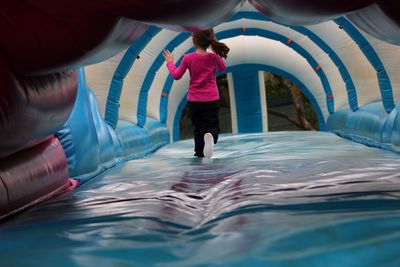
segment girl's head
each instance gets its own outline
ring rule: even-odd
[[[226,58],[228,54],[230,49],[223,43],[218,41],[214,33],[213,29],[202,31],[193,33],[192,37],[194,45],[196,48],[200,48],[205,50],[211,46],[211,47],[215,53],[216,53],[220,56]]]

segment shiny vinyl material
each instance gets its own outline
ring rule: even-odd
[[[400,228],[400,158],[397,154],[357,144],[328,133],[312,132],[276,133],[223,136],[217,146],[213,159],[197,159],[192,156],[193,141],[189,140],[169,145],[148,158],[132,161],[114,168],[83,185],[75,191],[36,207],[0,227],[0,261],[3,266],[33,267],[38,266],[99,266],[340,266],[399,266]]]

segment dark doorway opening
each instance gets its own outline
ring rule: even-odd
[[[297,85],[283,77],[267,71],[264,75],[267,101],[268,115],[268,125],[269,131],[292,131],[319,130],[319,122],[318,117],[309,99],[305,96]]]

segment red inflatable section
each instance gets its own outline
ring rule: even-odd
[[[52,137],[41,144],[0,161],[0,220],[21,210],[60,193],[68,188],[70,184],[68,177],[68,168],[66,158],[62,147],[58,139]]]
[[[1,5],[0,26],[0,42],[4,53],[13,70],[23,74],[45,74],[64,70],[76,66],[96,63],[106,59],[127,48],[144,34],[149,26],[138,21],[154,23],[174,29],[185,30],[205,29],[218,23],[232,15],[237,9],[242,0],[226,0],[220,1],[206,0],[198,4],[185,0],[168,1],[98,0],[61,0],[57,1],[37,0],[29,0],[25,1],[10,1]]]
[[[4,61],[0,56],[0,158],[3,158],[19,151],[33,146],[39,143],[60,129],[68,118],[73,107],[77,92],[77,71],[67,71],[50,75],[37,77],[27,77],[14,75]]]
[[[2,49],[13,70],[23,74],[44,74],[57,72],[73,67],[77,64],[85,64],[85,61],[96,62],[106,59],[126,48],[146,31],[148,26],[112,15],[111,12],[105,13],[97,13],[89,10],[85,11],[84,7],[70,5],[69,1],[45,1],[47,6],[41,6],[41,1],[8,1],[6,5],[2,3],[1,12],[6,15],[0,16],[0,41]],[[106,46],[119,48],[109,53],[105,53]]]

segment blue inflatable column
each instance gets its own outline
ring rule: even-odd
[[[263,132],[262,117],[262,111],[260,95],[260,85],[258,69],[251,66],[239,66],[232,71],[237,115],[238,133],[245,133]]]

